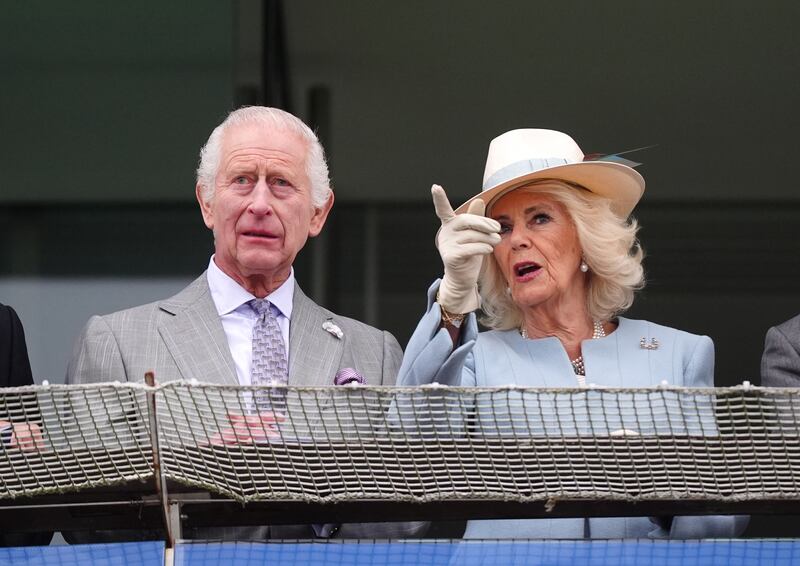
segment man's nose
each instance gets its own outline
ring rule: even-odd
[[[248,208],[249,212],[258,215],[266,215],[271,213],[272,209],[272,195],[268,184],[265,179],[259,179],[251,193],[251,200]]]

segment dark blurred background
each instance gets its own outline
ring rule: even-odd
[[[722,385],[757,379],[765,329],[799,312],[800,243],[793,232],[800,219],[800,194],[795,176],[798,125],[800,42],[793,36],[800,9],[796,2],[614,2],[430,2],[196,1],[117,3],[86,0],[68,4],[40,0],[4,5],[0,37],[2,145],[0,159],[0,300],[17,306],[28,328],[37,379],[60,379],[70,345],[87,315],[159,297],[201,273],[212,247],[194,201],[193,174],[200,145],[229,110],[242,104],[266,103],[287,108],[316,126],[329,152],[337,201],[325,234],[302,253],[296,273],[309,292],[335,310],[392,330],[404,343],[423,308],[425,287],[441,270],[432,242],[437,223],[429,201],[429,184],[439,181],[458,202],[479,190],[487,145],[493,136],[515,127],[551,127],[571,133],[587,152],[611,152],[655,144],[635,155],[649,186],[636,215],[641,222],[649,284],[629,314],[713,336],[718,350],[717,379]]]
[[[336,194],[335,210],[322,236],[303,250],[295,274],[308,293],[334,310],[391,330],[404,344],[423,309],[425,288],[441,271],[432,239],[438,224],[429,201],[430,183],[442,183],[457,203],[479,190],[488,141],[503,131],[519,127],[547,127],[569,132],[588,154],[656,145],[635,155],[649,186],[635,216],[641,221],[649,284],[629,314],[711,336],[717,345],[717,384],[759,381],[759,362],[766,328],[799,313],[800,240],[795,234],[800,218],[800,193],[796,179],[800,44],[795,36],[800,4],[792,1],[664,2],[477,1],[332,2],[257,0],[205,0],[116,2],[31,0],[5,3],[0,21],[0,301],[15,306],[25,322],[36,380],[62,381],[71,346],[87,316],[165,297],[204,271],[213,245],[194,202],[194,172],[199,148],[228,111],[242,104],[275,104],[295,113],[316,127],[329,153]]]
[[[301,254],[296,275],[310,293],[331,308],[391,330],[404,344],[424,306],[424,290],[441,269],[432,242],[437,223],[429,201],[429,184],[439,181],[458,202],[479,190],[488,140],[514,127],[549,127],[569,132],[587,152],[611,152],[655,144],[636,155],[649,186],[636,215],[641,222],[649,284],[629,314],[712,336],[718,349],[717,380],[722,385],[757,380],[765,329],[799,312],[800,243],[793,230],[800,219],[800,194],[795,176],[798,125],[800,42],[793,36],[800,9],[796,2],[535,2],[422,2],[219,0],[119,3],[89,0],[70,3],[36,0],[4,5],[0,37],[2,149],[0,159],[0,300],[17,306],[27,326],[37,379],[60,380],[71,343],[87,316],[162,297],[201,273],[212,247],[194,201],[193,176],[198,151],[213,127],[235,106],[262,103],[285,107],[316,126],[329,152],[337,201],[324,235]]]

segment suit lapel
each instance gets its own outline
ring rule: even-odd
[[[303,293],[299,286],[295,285],[290,328],[289,369],[289,385],[300,386],[333,385],[333,377],[338,370],[347,337],[338,338],[323,328],[323,323],[330,318],[335,323],[335,317],[312,301]]]
[[[184,379],[195,378],[202,382],[226,384],[238,384],[235,367],[219,316],[210,293],[205,272],[188,287],[175,296],[160,303],[158,307],[174,316],[160,325],[159,332]]]

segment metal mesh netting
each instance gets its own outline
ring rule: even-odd
[[[153,460],[149,434],[144,386],[91,385],[87,386],[35,386],[11,388],[0,391],[0,421],[8,423],[0,452],[0,499],[52,492],[73,491],[80,488],[111,485],[135,479],[145,479],[153,475]],[[23,442],[23,434],[28,434],[27,447]]]
[[[155,469],[150,422],[156,423],[160,468],[168,479],[240,500],[289,500],[322,503],[349,500],[437,501],[473,499],[501,499],[519,502],[563,498],[609,499],[626,501],[689,498],[719,501],[800,497],[800,441],[800,390],[756,388],[696,389],[664,388],[646,389],[568,389],[420,387],[257,388],[174,382],[155,387],[133,384],[25,387],[0,391],[0,420],[33,424],[42,436],[33,446],[21,446],[5,435],[0,453],[0,500],[152,478]],[[281,407],[280,414],[270,411],[266,405]],[[157,410],[148,410],[148,397]]]

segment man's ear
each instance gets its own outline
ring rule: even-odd
[[[213,216],[213,212],[212,208],[208,202],[204,199],[203,194],[203,187],[198,183],[196,186],[196,197],[200,206],[205,225],[209,228],[213,230],[214,225]]]
[[[331,190],[326,201],[321,207],[315,207],[313,216],[312,216],[309,227],[309,237],[316,237],[321,231],[325,223],[334,202],[334,194]]]

